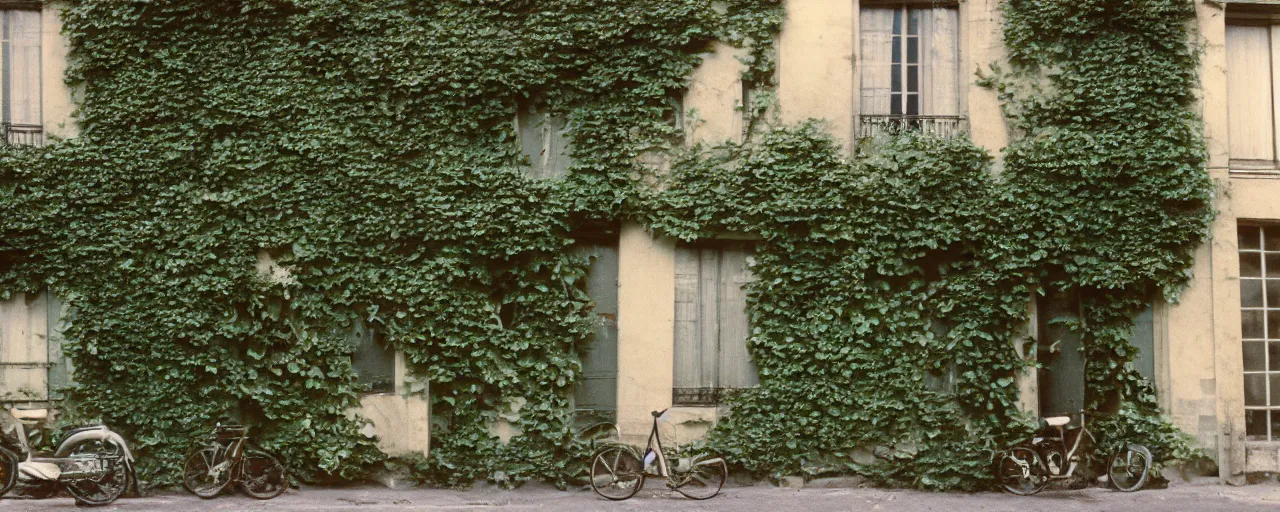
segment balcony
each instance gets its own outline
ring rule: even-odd
[[[962,137],[968,132],[968,125],[966,116],[934,115],[860,115],[859,138],[868,138],[883,135],[896,135],[908,132],[916,132],[922,135],[947,139]]]
[[[42,146],[44,143],[44,135],[42,125],[4,123],[0,123],[0,128],[3,132],[3,140],[5,145],[15,145]]]

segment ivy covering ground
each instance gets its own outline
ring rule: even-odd
[[[1012,351],[1032,293],[1050,288],[1082,296],[1092,403],[1126,412],[1107,427],[1156,446],[1180,447],[1176,433],[1158,417],[1152,391],[1129,366],[1131,317],[1157,292],[1172,296],[1181,286],[1211,216],[1201,137],[1190,109],[1197,62],[1188,42],[1189,1],[1010,1],[1005,8],[1012,69],[991,80],[1005,98],[1016,134],[997,177],[987,154],[970,143],[907,137],[872,142],[851,159],[813,124],[764,131],[748,143],[682,149],[672,103],[714,38],[749,48],[745,78],[762,90],[773,85],[773,39],[783,15],[778,0],[706,0],[194,1],[75,0],[64,15],[74,57],[69,79],[79,94],[81,136],[39,148],[0,149],[0,286],[11,292],[49,288],[73,307],[66,351],[76,362],[75,410],[120,427],[135,443],[146,478],[169,483],[196,433],[232,412],[257,426],[259,439],[306,479],[360,478],[383,458],[347,413],[359,400],[348,335],[361,322],[405,353],[415,381],[431,384],[432,456],[420,465],[426,476],[449,486],[486,478],[506,484],[539,478],[563,484],[578,468],[568,400],[591,329],[585,257],[572,249],[576,228],[592,221],[638,218],[659,232],[691,240],[745,232],[759,237],[750,308],[761,386],[743,395],[710,440],[746,469],[763,475],[857,471],[884,483],[931,489],[986,486],[991,452],[1025,431],[1016,412],[1015,372],[1025,364]],[[512,120],[530,102],[568,118],[575,163],[562,181],[528,180]],[[509,445],[490,435],[487,425],[517,399],[527,400]],[[664,187],[653,188],[643,155],[675,153]],[[263,279],[255,266],[265,253],[290,270],[291,279]]]

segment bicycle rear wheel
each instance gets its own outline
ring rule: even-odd
[[[289,483],[286,469],[280,461],[265,451],[255,448],[249,448],[244,454],[241,464],[240,488],[248,495],[256,499],[264,500],[276,497],[283,493],[287,488]]]
[[[1146,447],[1136,444],[1127,444],[1111,456],[1108,466],[1108,478],[1111,485],[1122,492],[1133,492],[1142,488],[1148,478],[1152,463],[1152,455]]]
[[[210,499],[216,497],[228,486],[231,481],[232,474],[230,466],[223,457],[223,450],[218,446],[207,446],[196,451],[189,456],[183,468],[183,484],[185,488],[203,499]]]
[[[73,446],[70,450],[70,458],[78,465],[97,463],[101,464],[104,471],[101,475],[71,479],[64,482],[65,489],[80,503],[95,506],[110,504],[120,497],[128,488],[130,477],[129,465],[124,457],[125,452],[122,447],[109,440],[89,440]]]
[[[609,500],[625,500],[635,495],[643,486],[645,478],[642,460],[628,447],[617,444],[600,448],[591,457],[591,484],[596,493]]]
[[[691,499],[700,500],[708,499],[717,495],[722,488],[728,476],[727,465],[723,458],[707,454],[703,454],[694,457],[689,461],[690,467],[682,471],[678,470],[674,476],[674,486],[677,492]]]

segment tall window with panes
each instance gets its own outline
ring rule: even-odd
[[[1233,171],[1274,173],[1279,169],[1277,162],[1280,151],[1280,118],[1278,109],[1280,98],[1280,9],[1274,9],[1274,13],[1252,10],[1241,11],[1238,6],[1230,6],[1226,28],[1228,128],[1230,163]]]
[[[864,1],[860,14],[860,107],[859,130],[861,136],[868,137],[887,132],[893,133],[904,130],[916,130],[939,136],[950,137],[961,134],[965,129],[965,119],[961,114],[959,76],[959,48],[960,26],[957,7],[938,2],[880,2]]]
[[[41,14],[39,10],[0,10],[0,97],[0,116],[2,116],[3,141],[10,144],[40,144],[43,140],[41,109]]]
[[[1243,225],[1238,228],[1241,291],[1242,343],[1246,420],[1246,435],[1249,440],[1280,441],[1280,225]]]

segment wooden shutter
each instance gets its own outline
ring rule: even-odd
[[[40,57],[41,29],[41,16],[39,11],[7,11],[8,25],[9,50],[5,63],[8,67],[9,89],[8,121],[12,123],[37,125],[41,124],[41,61]]]
[[[895,9],[879,8],[863,8],[860,14],[860,88],[861,92],[860,111],[861,115],[886,115],[890,113],[890,99],[892,72],[892,33]]]
[[[919,9],[921,23],[920,44],[922,49],[921,70],[921,115],[959,115],[959,29],[958,10],[953,8]]]
[[[747,263],[749,256],[749,251],[741,249],[726,249],[721,256],[719,298],[718,296],[719,350],[719,380],[716,387],[725,388],[740,388],[758,385],[757,370],[747,350],[747,341],[750,335],[747,307],[747,295],[745,287],[752,279]]]
[[[48,399],[48,384],[47,375],[49,356],[47,343],[48,303],[43,294],[35,296],[18,293],[9,300],[0,302],[0,399],[11,401],[42,401]]]
[[[744,287],[752,278],[747,266],[748,251],[740,248],[703,248],[681,247],[677,249],[676,268],[675,345],[674,388],[736,388],[754,386],[758,381],[756,369],[747,351],[746,343],[750,333],[746,305],[746,292]]]
[[[537,179],[555,179],[563,177],[572,163],[569,144],[567,120],[562,116],[553,116],[531,104],[519,107],[516,124],[522,150],[531,163],[530,177]]]
[[[1269,27],[1228,25],[1226,29],[1229,133],[1229,150],[1231,159],[1252,160],[1275,160],[1275,143],[1272,102],[1271,36]]]

